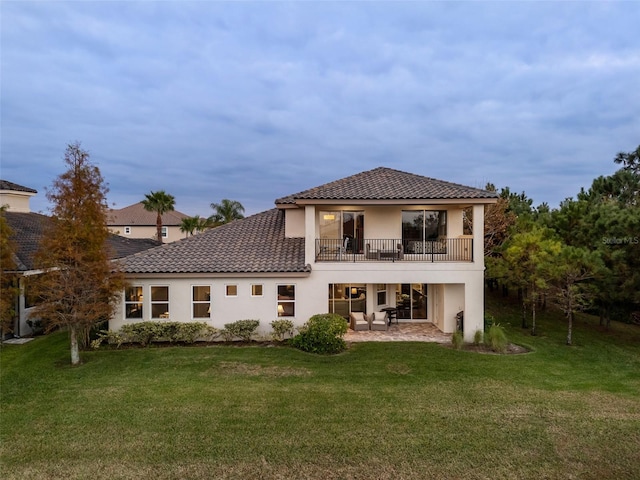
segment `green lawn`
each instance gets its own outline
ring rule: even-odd
[[[400,479],[404,478],[507,479],[521,478],[640,479],[640,328],[617,324],[607,333],[585,315],[577,321],[574,347],[564,347],[565,325],[552,314],[542,314],[538,336],[532,337],[520,329],[516,309],[493,297],[487,305],[513,341],[530,346],[531,354],[503,356],[456,351],[434,343],[356,343],[344,354],[323,358],[284,347],[175,347],[83,352],[83,366],[70,368],[66,334],[59,333],[37,339],[23,346],[3,346],[1,354],[0,476],[5,479],[20,478],[243,478]]]

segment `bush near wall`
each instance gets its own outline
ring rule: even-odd
[[[273,340],[277,341],[281,341],[285,340],[285,338],[293,336],[294,330],[294,324],[291,320],[285,319],[279,319],[271,322],[270,324],[273,330],[271,334]]]
[[[224,329],[220,332],[226,341],[231,341],[237,338],[239,338],[246,342],[250,342],[256,331],[259,326],[259,320],[239,320],[235,322],[225,324]]]
[[[199,339],[210,341],[218,335],[218,330],[202,322],[140,322],[124,325],[117,331],[101,331],[98,338],[91,343],[92,348],[97,348],[105,342],[110,344],[114,344],[118,347],[126,343],[137,344],[144,346],[154,343],[167,342],[172,343],[176,342],[192,344]]]
[[[298,334],[291,341],[292,345],[301,350],[308,352],[322,354],[333,354],[341,352],[346,349],[346,344],[343,338],[347,331],[348,326],[343,317],[337,314],[318,314],[311,317],[300,330]]]

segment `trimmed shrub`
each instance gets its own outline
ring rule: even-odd
[[[139,322],[122,326],[120,330],[116,332],[112,331],[101,331],[96,339],[90,343],[92,348],[98,348],[102,343],[106,341],[110,344],[115,344],[118,348],[124,343],[135,343],[145,346],[154,342],[175,342],[194,343],[197,339],[202,338],[210,341],[216,336],[217,330],[202,322]]]
[[[272,334],[272,338],[277,341],[282,341],[287,336],[291,337],[294,332],[294,325],[292,321],[287,319],[279,319],[271,322],[270,324],[273,330]]]
[[[238,320],[238,321],[226,324],[224,329],[220,332],[226,341],[231,341],[235,338],[240,338],[246,342],[250,342],[259,325],[259,320]]]
[[[457,330],[452,334],[451,341],[452,345],[455,349],[460,350],[461,350],[464,344],[464,339],[463,332],[459,330]]]
[[[507,337],[505,332],[503,328],[498,324],[494,323],[489,329],[485,338],[485,343],[494,351],[500,353],[505,353],[508,343]]]
[[[335,314],[318,314],[311,317],[300,330],[298,334],[291,341],[293,346],[303,351],[320,354],[335,354],[346,350],[346,344],[343,338],[348,328],[347,324],[342,316]]]

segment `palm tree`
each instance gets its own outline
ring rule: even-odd
[[[224,199],[219,203],[211,203],[211,207],[215,213],[209,218],[217,225],[221,225],[226,224],[232,221],[244,218],[243,213],[245,210],[241,203],[234,200]]]
[[[212,219],[210,218],[199,217],[197,214],[196,217],[198,220],[195,230],[197,232],[202,232],[212,228],[216,226]]]
[[[141,201],[145,210],[157,213],[156,225],[157,229],[157,238],[160,243],[162,243],[162,215],[166,213],[174,210],[175,202],[175,198],[171,195],[162,190],[155,192],[151,191],[150,194],[145,194],[145,200]]]
[[[193,217],[186,217],[181,220],[180,231],[185,233],[185,237],[192,236],[197,229],[201,218],[197,215]]]
[[[187,217],[183,218],[181,222],[180,231],[186,234],[185,236],[192,236],[196,232],[202,232],[206,230],[215,226],[211,218],[204,218],[197,215],[191,217]]]

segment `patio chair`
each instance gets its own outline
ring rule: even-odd
[[[386,331],[388,330],[387,313],[382,311],[378,311],[372,313],[370,317],[370,326],[371,330],[377,330]]]
[[[363,312],[350,312],[350,325],[351,329],[355,331],[364,330],[370,330],[370,325],[368,320]]]

